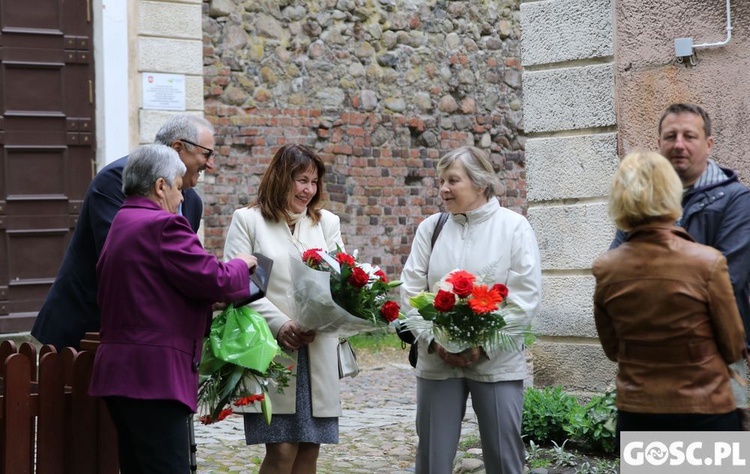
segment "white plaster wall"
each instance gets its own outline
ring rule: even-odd
[[[619,162],[617,154],[617,135],[613,133],[579,135],[530,139],[526,143],[527,181],[527,195],[529,200],[538,202],[572,198],[583,198],[606,195],[611,180]]]
[[[593,301],[591,297],[594,291],[595,279],[589,275],[564,275],[560,276],[547,274],[543,278],[543,297],[542,310],[533,322],[534,331],[549,337],[582,338],[596,338],[597,336],[592,314],[593,308]]]
[[[613,18],[610,1],[557,0],[527,3],[522,6],[521,23],[523,33],[522,54],[525,65],[530,66],[612,56],[614,48],[613,41]]]
[[[193,75],[202,75],[202,45],[200,41],[165,38],[157,38],[141,36],[139,40],[139,72],[154,72]],[[195,57],[201,57],[200,63],[195,61]]]
[[[616,122],[614,94],[614,81],[615,71],[614,64],[573,66],[571,67],[526,71],[524,77],[524,124],[527,133],[581,129],[585,128],[613,126]]]
[[[615,228],[610,221],[607,212],[607,206],[605,202],[598,203],[542,205],[529,208],[529,221],[536,234],[541,255],[543,270],[588,270],[596,256],[608,249],[615,232]]]
[[[137,145],[152,142],[156,132],[171,112],[142,109],[141,73],[148,72],[182,74],[186,75],[186,112],[203,114],[202,0],[143,0],[133,1],[111,0],[96,0],[94,5],[97,112],[97,162],[99,168],[126,154]]]
[[[185,74],[186,92],[186,112],[203,114],[203,57],[202,34],[202,4],[200,0],[166,1],[140,1],[138,10],[134,16],[137,23],[137,51],[134,68],[136,72],[133,84],[136,91],[138,110],[138,134],[137,139],[140,144],[152,142],[156,132],[168,117],[176,112],[142,109],[141,77],[143,73]]]
[[[616,374],[616,364],[607,359],[599,343],[578,342],[570,341],[564,338],[550,339],[546,338],[535,343],[533,347],[534,381],[535,386],[546,386],[563,385],[567,390],[585,395],[605,392],[607,388],[614,385],[614,378]]]
[[[610,183],[618,162],[616,129],[613,0],[549,0],[522,2],[520,9],[522,29],[522,63],[524,67],[524,123],[527,136],[525,155],[527,170],[529,210],[528,218],[537,235],[542,259],[543,279],[543,307],[532,325],[540,339],[531,348],[534,360],[534,385],[560,385],[573,392],[590,393],[604,390],[613,380],[615,366],[605,358],[596,336],[592,307],[594,280],[589,271],[593,259],[608,248],[614,234],[614,228],[607,214],[607,196]]]
[[[130,98],[128,82],[129,73],[128,32],[128,12],[127,3],[119,0],[97,0],[94,4],[94,54],[95,62],[97,147],[96,158],[98,169],[126,154],[129,150],[129,122]]]
[[[181,38],[191,40],[202,37],[202,18],[200,2],[190,3],[180,3],[160,1],[142,1],[139,12],[140,34],[158,37]]]

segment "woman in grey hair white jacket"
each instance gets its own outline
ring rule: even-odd
[[[500,206],[494,191],[497,178],[485,152],[473,147],[462,147],[443,156],[437,166],[440,178],[440,195],[450,216],[433,247],[430,242],[440,214],[432,215],[419,225],[410,254],[401,275],[403,308],[408,308],[408,298],[427,290],[453,270],[460,269],[507,286],[506,319],[525,326],[530,324],[541,303],[541,272],[539,251],[533,230],[523,216]],[[474,347],[461,354],[452,354],[435,341],[430,333],[420,335],[417,369],[417,431],[419,438],[416,463],[416,474],[451,474],[468,395],[472,395],[472,404],[478,420],[486,473],[523,473],[524,447],[520,436],[523,401],[523,381],[526,376],[525,356],[522,351],[505,351],[490,347]],[[421,317],[413,309],[408,317]]]

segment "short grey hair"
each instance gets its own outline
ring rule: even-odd
[[[163,178],[171,188],[174,184],[176,178],[184,175],[186,171],[186,166],[180,159],[178,153],[171,147],[161,144],[142,145],[131,152],[123,171],[123,179],[122,190],[126,196],[147,196],[159,178]]]
[[[155,138],[155,143],[159,143],[167,146],[171,146],[173,142],[182,139],[197,143],[199,142],[199,136],[202,129],[207,129],[212,135],[215,134],[213,125],[203,117],[191,114],[178,114],[171,117],[158,131]],[[192,146],[189,144],[183,144],[186,146]]]
[[[466,169],[469,178],[475,187],[485,189],[484,194],[488,200],[496,195],[496,188],[499,184],[499,180],[489,160],[488,154],[484,150],[471,146],[463,146],[447,153],[438,161],[437,168],[438,173],[442,173],[453,165],[457,161],[461,161]]]

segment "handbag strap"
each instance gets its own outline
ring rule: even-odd
[[[441,231],[449,217],[450,213],[446,212],[442,212],[437,222],[431,238],[431,252],[433,248]],[[404,340],[404,338],[400,336],[402,340],[402,349],[405,348],[405,344],[408,343],[413,345],[416,344],[416,340],[409,330],[403,329],[403,326],[399,326],[397,330],[398,334],[404,333],[408,333],[406,337],[410,340],[408,342]],[[429,265],[429,257],[428,259],[428,267]]]
[[[431,249],[433,248],[439,235],[447,220],[451,213],[446,212],[442,212],[433,232],[431,240]]]
[[[430,252],[434,249],[435,244],[440,233],[448,219],[451,213],[448,212],[442,212],[437,222],[431,238],[431,247]],[[429,257],[427,262],[426,275],[429,271]]]

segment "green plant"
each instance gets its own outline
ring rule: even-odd
[[[566,428],[572,413],[576,416],[584,410],[575,397],[564,392],[560,386],[538,389],[531,387],[526,390],[524,398],[522,426],[522,436],[541,444],[552,442],[563,442],[569,437]]]
[[[616,394],[615,390],[610,390],[601,395],[595,396],[585,406],[582,411],[571,412],[566,430],[570,437],[591,450],[600,451],[611,454],[615,451],[616,422],[617,410],[615,402]]]
[[[554,463],[556,467],[575,466],[576,464],[575,454],[571,452],[565,450],[565,446],[568,441],[569,440],[565,440],[562,445],[558,445],[555,441],[551,441],[554,446],[552,449],[552,456]]]
[[[617,474],[619,471],[619,463],[615,460],[598,460],[593,466],[589,461],[585,461],[576,467],[575,474]]]
[[[548,468],[552,466],[552,461],[546,458],[538,458],[540,459],[535,459],[531,460],[528,464],[530,469],[543,468]]]
[[[526,461],[533,461],[539,459],[543,453],[543,449],[537,444],[533,440],[529,440],[528,446],[528,450],[525,450],[525,457]]]

